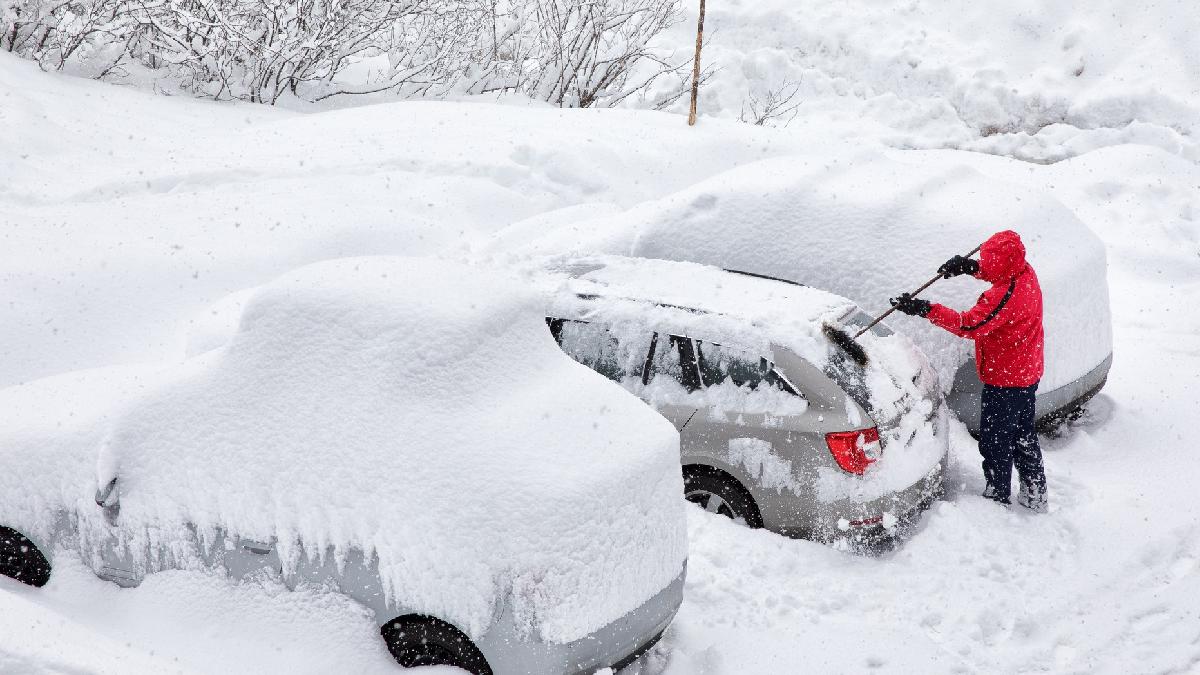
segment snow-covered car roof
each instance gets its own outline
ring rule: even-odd
[[[671,425],[624,391],[562,354],[545,328],[543,298],[507,274],[465,265],[413,258],[358,258],[320,263],[299,269],[253,292],[232,342],[187,361],[171,382],[137,401],[115,425],[99,459],[98,485],[118,476],[123,530],[159,533],[192,524],[203,534],[220,528],[235,536],[264,540],[275,536],[285,566],[294,563],[302,541],[306,550],[359,548],[378,556],[385,589],[407,607],[446,619],[475,636],[487,628],[499,604],[508,596],[517,619],[545,640],[567,642],[609,623],[659,591],[678,575],[686,552],[677,435]]]
[[[499,235],[492,250],[542,254],[605,253],[691,261],[794,280],[851,298],[872,315],[886,311],[888,298],[921,285],[950,255],[967,253],[995,231],[1012,228],[1024,238],[1029,260],[1039,275],[1044,293],[1047,358],[1043,389],[1055,388],[1091,370],[1112,352],[1104,245],[1072,212],[1049,194],[989,178],[943,154],[869,150],[841,154],[815,153],[753,162],[715,176],[665,198],[619,213],[545,230],[531,238],[525,229]],[[950,387],[956,367],[969,358],[970,344],[922,321],[897,316],[891,323],[913,337],[938,368],[944,387]],[[922,296],[961,309],[969,307],[986,286],[969,278],[937,282]]]
[[[609,255],[561,256],[544,259],[535,264],[548,274],[553,295],[552,310],[573,316],[584,316],[602,302],[609,318],[637,320],[649,326],[657,325],[697,336],[766,351],[771,344],[786,347],[820,365],[826,363],[833,347],[821,333],[823,324],[834,324],[856,309],[851,301],[833,294],[793,283],[693,263]]]

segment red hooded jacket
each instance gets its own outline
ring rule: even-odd
[[[1004,387],[1025,387],[1038,383],[1044,372],[1043,351],[1044,347],[1042,295],[1037,277],[1032,267],[1026,263],[1024,247],[1017,233],[1007,230],[994,234],[981,246],[980,271],[974,276],[993,285],[982,294],[974,307],[961,313],[940,304],[933,304],[927,318],[934,324],[952,333],[975,341],[977,372],[982,383]]]

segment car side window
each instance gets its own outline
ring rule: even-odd
[[[695,350],[701,379],[705,387],[716,386],[728,382],[739,388],[746,387],[752,390],[757,390],[761,387],[772,388],[795,395],[800,395],[778,372],[772,363],[766,359],[745,351],[727,347],[718,344],[695,341]]]
[[[678,336],[656,333],[653,340],[651,359],[646,381],[648,385],[658,378],[672,380],[688,392],[696,391],[700,388],[701,382],[697,367],[695,353],[691,340]]]
[[[645,362],[651,341],[651,333],[632,330],[616,330],[603,324],[572,320],[546,319],[551,331],[562,350],[575,360],[611,380],[627,386],[641,382]]]

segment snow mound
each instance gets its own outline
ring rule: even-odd
[[[98,483],[119,476],[122,530],[165,538],[192,522],[204,537],[219,527],[235,535],[262,540],[276,537],[285,567],[296,563],[302,542],[306,551],[358,548],[377,556],[386,591],[406,608],[443,617],[476,637],[488,627],[499,604],[509,597],[518,620],[544,639],[564,642],[581,637],[626,613],[677,577],[686,554],[677,437],[671,425],[613,385],[563,355],[544,326],[543,298],[504,274],[419,258],[361,258],[312,264],[263,287],[249,299],[233,342],[187,361],[171,383],[136,403],[116,425],[100,456]]]
[[[263,284],[301,265],[345,256],[441,254],[517,221],[543,216],[572,218],[663,196],[742,162],[795,151],[812,143],[733,122],[714,122],[701,134],[674,114],[624,110],[567,110],[445,102],[397,102],[303,115],[258,105],[169,97],[40,70],[35,64],[0,52],[0,274],[5,280],[5,302],[0,304],[0,387],[71,370],[175,357],[178,326],[230,293]]]
[[[1015,229],[1022,236],[1045,293],[1046,367],[1043,389],[1056,388],[1088,372],[1110,354],[1112,347],[1104,246],[1071,211],[1043,191],[985,178],[973,169],[944,156],[904,155],[870,151],[847,155],[811,154],[765,160],[739,167],[660,200],[643,204],[616,216],[573,224],[532,239],[523,232],[498,237],[505,247],[543,252],[597,252],[691,261],[794,280],[846,296],[874,315],[887,310],[887,298],[920,285],[952,254],[968,252],[996,230]],[[914,339],[937,368],[943,388],[950,389],[957,366],[969,358],[971,344],[917,319],[894,315],[890,323]],[[968,308],[987,285],[964,277],[938,283],[922,296],[958,308]]]
[[[1146,3],[1100,0],[1086,3],[1036,0],[1013,3],[884,1],[849,5],[808,0],[759,0],[711,3],[706,12],[703,63],[720,66],[701,90],[701,115],[754,120],[772,94],[783,101],[766,124],[829,137],[859,138],[868,135],[896,147],[967,149],[1050,163],[1102,146],[1128,142],[1155,146],[1194,160],[1200,157],[1200,147],[1194,140],[1200,125],[1200,6],[1186,0]],[[686,6],[690,16],[660,41],[665,51],[694,40],[696,4]],[[686,97],[670,109],[685,113]]]

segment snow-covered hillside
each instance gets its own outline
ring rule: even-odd
[[[902,151],[1057,199],[1105,243],[1113,323],[1114,362],[1107,386],[1082,419],[1044,438],[1051,512],[1041,517],[984,502],[976,443],[958,427],[953,438],[947,500],[936,504],[904,547],[878,557],[863,557],[738,526],[695,509],[689,513],[691,544],[684,607],[660,644],[624,675],[726,675],[790,673],[1200,672],[1200,525],[1193,514],[1200,475],[1190,424],[1200,391],[1200,74],[1200,11],[1184,0],[1153,3],[1025,1],[1016,3],[838,2],[709,1],[705,62],[721,67],[701,93],[701,124],[689,129],[679,115],[635,110],[562,110],[506,101],[400,102],[306,114],[254,105],[197,101],[51,74],[0,53],[0,382],[5,400],[60,407],[63,417],[89,416],[86,399],[22,398],[34,380],[85,368],[176,359],[234,311],[228,296],[313,261],[368,253],[507,258],[486,243],[501,228],[526,234],[621,213],[760,159]],[[68,557],[42,590],[0,578],[0,673],[396,672],[365,609],[337,595],[180,571],[151,576],[140,589],[118,589]],[[796,85],[799,114],[783,129],[738,123],[747,94]],[[669,45],[690,45],[694,16],[663,37]]]
[[[1196,136],[1200,123],[1200,9],[1188,0],[1154,2],[1034,0],[1002,3],[961,0],[877,0],[836,4],[817,0],[724,0],[707,3],[704,61],[717,69],[702,93],[700,107],[707,116],[752,118],[751,97],[764,104],[772,91],[787,100],[779,106],[780,115],[766,122],[829,136],[859,138],[872,135],[893,146],[907,148],[955,147],[1018,157],[1039,162],[1059,160],[1097,147],[1121,143],[1144,143],[1200,160]],[[666,46],[686,45],[694,38],[696,2],[687,2],[690,16],[660,41]]]

